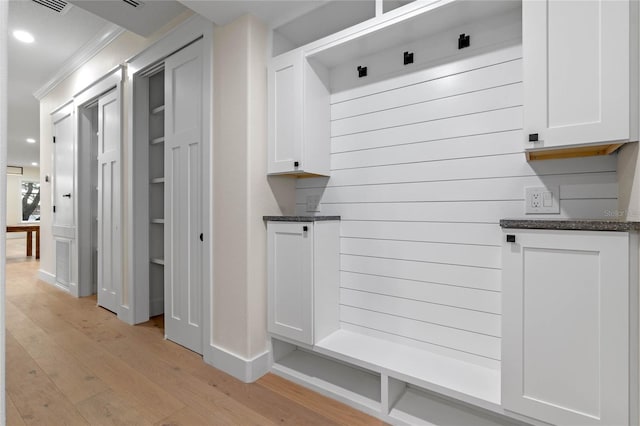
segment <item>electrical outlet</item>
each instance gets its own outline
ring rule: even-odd
[[[309,212],[319,212],[320,210],[320,200],[321,196],[319,195],[308,195],[306,198],[306,211]]]
[[[555,186],[556,187],[525,187],[525,214],[560,214],[559,195],[559,187]]]

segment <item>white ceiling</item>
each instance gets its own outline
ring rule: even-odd
[[[187,8],[175,1],[163,0],[132,0],[132,3],[140,3],[140,6],[135,7],[126,1],[102,0],[68,0],[72,3],[126,29],[142,36],[147,37],[181,13]]]
[[[108,23],[102,19],[77,7],[71,7],[66,13],[62,14],[52,11],[29,0],[10,0],[8,28],[10,34],[17,29],[28,31],[35,37],[35,42],[31,44],[22,43],[10,35],[8,45],[8,164],[18,166],[31,166],[32,162],[39,162],[39,102],[32,94],[47,82],[62,66],[75,53],[100,32]],[[26,143],[25,138],[33,138],[37,141],[34,145]]]
[[[326,3],[329,0],[251,0],[247,1],[241,0],[219,0],[213,1],[191,0],[178,0],[183,4],[218,25],[224,25],[236,19],[245,14],[250,13],[264,22],[272,28],[281,25],[294,19]]]

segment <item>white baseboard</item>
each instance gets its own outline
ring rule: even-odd
[[[131,325],[135,325],[135,323],[133,319],[133,314],[129,306],[123,305],[119,305],[117,315],[118,319],[122,321]]]
[[[270,371],[269,361],[271,352],[267,351],[251,359],[246,359],[217,346],[212,345],[205,352],[204,361],[208,364],[246,383],[252,383]]]
[[[38,277],[40,280],[52,285],[57,286],[56,283],[55,275],[41,269],[38,272]]]

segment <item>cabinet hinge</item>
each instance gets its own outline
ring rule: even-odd
[[[56,207],[54,204],[53,209],[53,213],[57,212],[56,211]]]
[[[53,140],[54,145],[56,142],[56,138],[54,135],[53,138],[52,137]]]

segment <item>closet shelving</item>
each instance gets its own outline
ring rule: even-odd
[[[164,124],[165,120],[164,89],[164,71],[160,71],[149,77],[149,127],[148,131],[149,139],[148,159],[149,165],[149,274],[150,300],[150,316],[157,315],[163,312],[164,266],[164,184],[165,180],[164,161]]]

